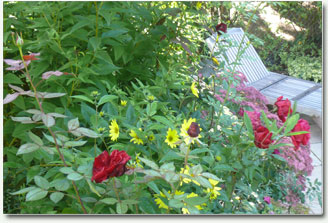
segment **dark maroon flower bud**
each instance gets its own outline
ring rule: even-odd
[[[190,137],[197,137],[199,135],[200,131],[199,125],[197,123],[193,122],[192,122],[187,132]]]
[[[241,107],[238,113],[239,116],[243,117],[244,115],[244,109]]]
[[[227,31],[227,25],[223,23],[221,23],[217,25],[216,28],[216,32],[217,30],[218,35],[221,35],[220,31],[224,32],[225,34]]]
[[[274,154],[279,155],[280,153],[279,149],[274,149],[273,155]]]

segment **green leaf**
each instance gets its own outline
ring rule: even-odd
[[[170,128],[174,129],[174,127],[173,123],[169,121],[169,120],[162,116],[154,116],[151,118],[165,125],[166,126],[170,127]]]
[[[162,176],[159,172],[152,169],[145,169],[147,170],[143,170],[143,173],[147,175],[147,176],[156,177],[162,177]]]
[[[69,181],[65,178],[61,179],[57,179],[50,183],[50,185],[55,187],[56,190],[61,191],[65,191],[69,189],[70,185]]]
[[[30,153],[39,149],[40,147],[39,145],[32,143],[29,143],[21,145],[16,154],[17,155]]]
[[[287,136],[291,136],[296,135],[307,134],[311,132],[305,131],[300,131],[298,132],[290,132],[285,135]]]
[[[39,200],[45,197],[48,193],[48,191],[45,191],[39,188],[36,188],[30,191],[26,194],[26,201],[32,201]]]
[[[63,168],[59,169],[59,171],[65,174],[68,174],[76,172],[70,167],[61,167]]]
[[[43,122],[45,126],[49,127],[53,127],[51,126],[55,125],[55,120],[51,115],[42,113],[41,115],[42,119]]]
[[[213,170],[222,171],[234,171],[234,169],[230,166],[226,164],[217,164],[213,169]]]
[[[192,206],[199,205],[200,205],[207,202],[207,199],[202,197],[196,196],[198,197],[194,197],[186,198],[185,201],[186,203]]]
[[[74,172],[75,173],[71,173],[67,175],[67,179],[71,180],[76,181],[83,179],[83,176],[78,173]]]
[[[116,62],[119,58],[120,59],[124,52],[124,48],[121,46],[114,46],[113,49],[114,47],[114,52],[115,60]]]
[[[70,130],[74,130],[78,128],[79,127],[79,123],[78,118],[74,118],[76,119],[71,119],[73,120],[68,121],[68,129]]]
[[[161,172],[169,171],[173,172],[175,171],[175,167],[173,162],[169,162],[171,163],[166,163],[161,166],[160,169]]]
[[[154,162],[150,160],[143,158],[140,157],[138,158],[148,166],[152,168],[152,169],[159,170],[159,169],[158,165]]]
[[[92,130],[86,128],[80,127],[75,131],[77,131],[83,135],[91,138],[98,138],[99,136],[99,134]]]
[[[28,188],[24,188],[20,190],[13,193],[11,193],[9,194],[14,195],[23,194],[29,192],[37,188],[35,187],[26,187]]]
[[[55,192],[50,195],[50,199],[55,203],[57,203],[64,197],[64,193],[59,192]]]
[[[29,138],[35,143],[40,146],[44,145],[43,144],[43,142],[40,137],[34,134],[30,131],[28,133]]]
[[[67,141],[69,142],[65,142],[64,147],[75,147],[82,146],[88,142],[86,141]]]
[[[130,30],[127,29],[116,29],[109,31],[105,32],[102,34],[102,38],[112,37],[116,37],[126,33]]]
[[[271,150],[282,147],[287,146],[295,146],[292,144],[284,143],[280,143],[278,144],[272,145],[268,148]]]
[[[98,103],[98,107],[99,106],[105,103],[110,102],[113,100],[117,99],[119,97],[115,95],[105,95],[101,97]]]
[[[101,44],[101,38],[93,37],[92,36],[89,40],[89,44],[91,45],[93,51],[97,51],[99,48]]]
[[[162,163],[165,161],[178,160],[183,160],[184,158],[181,154],[180,157],[177,153],[171,150],[168,152],[167,152],[159,162]]]
[[[254,138],[253,131],[253,127],[251,121],[251,120],[248,115],[247,112],[244,112],[244,122],[246,126],[248,133],[249,138],[252,139]]]
[[[35,176],[34,179],[35,182],[37,186],[41,187],[42,188],[47,190],[48,188],[49,190],[49,182],[43,177],[39,176]]]
[[[208,188],[212,188],[212,186],[208,180],[203,177],[199,176],[195,176],[194,179],[200,184],[204,187]]]
[[[4,83],[9,84],[23,84],[23,83],[18,76],[11,73],[4,75],[3,79]]]
[[[97,194],[97,196],[101,197],[101,195],[99,193],[94,187],[91,181],[91,180],[88,179],[87,181],[90,188],[92,192],[95,192],[93,193]]]
[[[139,204],[138,203],[140,202],[136,200],[122,200],[122,203],[129,205]]]
[[[130,124],[134,124],[135,120],[136,122],[136,117],[135,110],[131,104],[129,104],[126,114],[127,122]]]
[[[262,121],[263,119],[266,126],[266,128],[270,131],[272,131],[271,127],[272,123],[270,121],[267,117],[264,111],[263,110],[261,111],[262,115]]]
[[[94,103],[92,100],[87,97],[83,95],[74,95],[76,96],[71,96],[72,98],[76,98],[81,100],[86,101],[92,104]]]
[[[204,171],[201,175],[201,176],[211,179],[216,180],[221,182],[225,181],[219,178],[215,175],[211,173],[205,172]]]
[[[176,208],[180,208],[184,207],[184,203],[180,200],[176,199],[172,199],[168,201],[170,202],[168,203],[170,207]]]
[[[101,200],[100,201],[100,202],[110,205],[112,205],[116,203],[117,203],[117,199],[113,198],[105,198]]]
[[[279,155],[275,154],[272,154],[272,155],[274,158],[284,162],[287,162],[284,158]]]
[[[128,206],[126,204],[122,203],[117,203],[116,206],[116,210],[118,214],[125,214],[128,210]]]
[[[284,133],[286,134],[290,132],[295,126],[297,123],[299,119],[299,114],[296,114],[287,119],[286,123],[286,127]]]
[[[148,185],[152,190],[158,194],[160,194],[160,191],[157,186],[152,180],[151,182],[147,183],[147,187]]]

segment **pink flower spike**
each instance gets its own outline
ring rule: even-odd
[[[51,77],[52,75],[59,76],[63,75],[65,73],[58,71],[49,71],[42,74],[42,79],[46,80],[47,79]]]

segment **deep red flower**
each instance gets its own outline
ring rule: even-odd
[[[100,183],[110,177],[118,177],[124,174],[126,170],[126,163],[130,160],[130,156],[124,151],[121,151],[115,150],[109,155],[107,151],[102,152],[100,155],[95,158],[93,166],[93,175],[91,181],[95,181],[96,183]]]
[[[239,116],[243,117],[244,115],[244,110],[241,106],[240,109],[238,113]]]
[[[298,150],[300,145],[300,144],[307,145],[310,139],[310,133],[304,133],[306,134],[295,135],[291,136],[293,144],[295,145],[295,148],[293,149]],[[310,127],[309,123],[305,120],[303,119],[299,119],[297,124],[295,126],[291,132],[307,131],[310,132]]]
[[[39,60],[40,59],[35,57],[35,56],[39,56],[41,54],[39,53],[31,53],[28,55],[23,55],[24,62],[25,61]]]
[[[291,107],[291,103],[288,99],[288,97],[286,100],[282,100],[283,96],[279,96],[281,97],[278,97],[276,103],[275,101],[275,106],[276,104],[278,111],[277,109],[277,114],[281,121],[284,122],[286,121],[286,117],[288,116],[288,112],[290,114],[293,112]]]
[[[221,31],[225,33],[227,32],[227,25],[223,23],[221,23],[216,26],[216,30],[219,36],[220,35],[222,34],[218,31]]]
[[[187,132],[190,137],[197,137],[199,135],[200,131],[199,124],[195,122],[192,122]]]
[[[269,146],[273,141],[271,140],[272,134],[266,127],[262,126],[259,126],[254,132],[255,139],[254,141],[255,145],[259,148],[265,149],[269,147]]]

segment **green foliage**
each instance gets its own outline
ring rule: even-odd
[[[34,60],[21,72],[4,70],[4,95],[20,94],[15,100],[4,105],[4,157],[5,213],[36,214],[167,214],[197,214],[240,213],[253,214],[264,213],[263,197],[277,192],[276,200],[282,198],[276,187],[281,186],[279,174],[286,169],[286,161],[279,156],[272,155],[273,150],[287,144],[275,144],[265,151],[254,146],[254,137],[251,119],[246,114],[243,118],[234,115],[239,107],[226,99],[221,103],[214,95],[220,90],[228,91],[227,96],[240,100],[246,100],[235,88],[241,81],[234,76],[235,63],[239,63],[244,50],[241,46],[235,62],[230,64],[213,65],[214,72],[222,74],[219,79],[213,73],[210,77],[196,78],[202,58],[211,59],[211,51],[204,47],[204,39],[208,34],[204,25],[212,19],[207,13],[219,5],[232,9],[234,4],[227,2],[219,3],[181,2],[5,2],[4,7],[4,58],[9,59],[21,59],[29,52],[40,52],[39,60]],[[124,150],[131,158],[127,163],[122,176],[109,178],[99,183],[92,181],[95,158],[104,151],[113,152],[113,150]],[[298,120],[297,114],[287,118],[285,131],[264,115],[263,119],[277,141],[283,136],[287,136]],[[257,18],[248,11],[254,8],[244,2],[237,10],[251,21]],[[223,56],[228,48],[237,45],[224,34],[227,44],[218,45]],[[21,46],[10,39],[11,32],[21,33],[25,43]],[[188,131],[192,122],[199,124],[200,135],[191,137]],[[47,78],[43,77],[44,71],[61,71]],[[195,86],[200,95],[196,96],[191,86]]]

